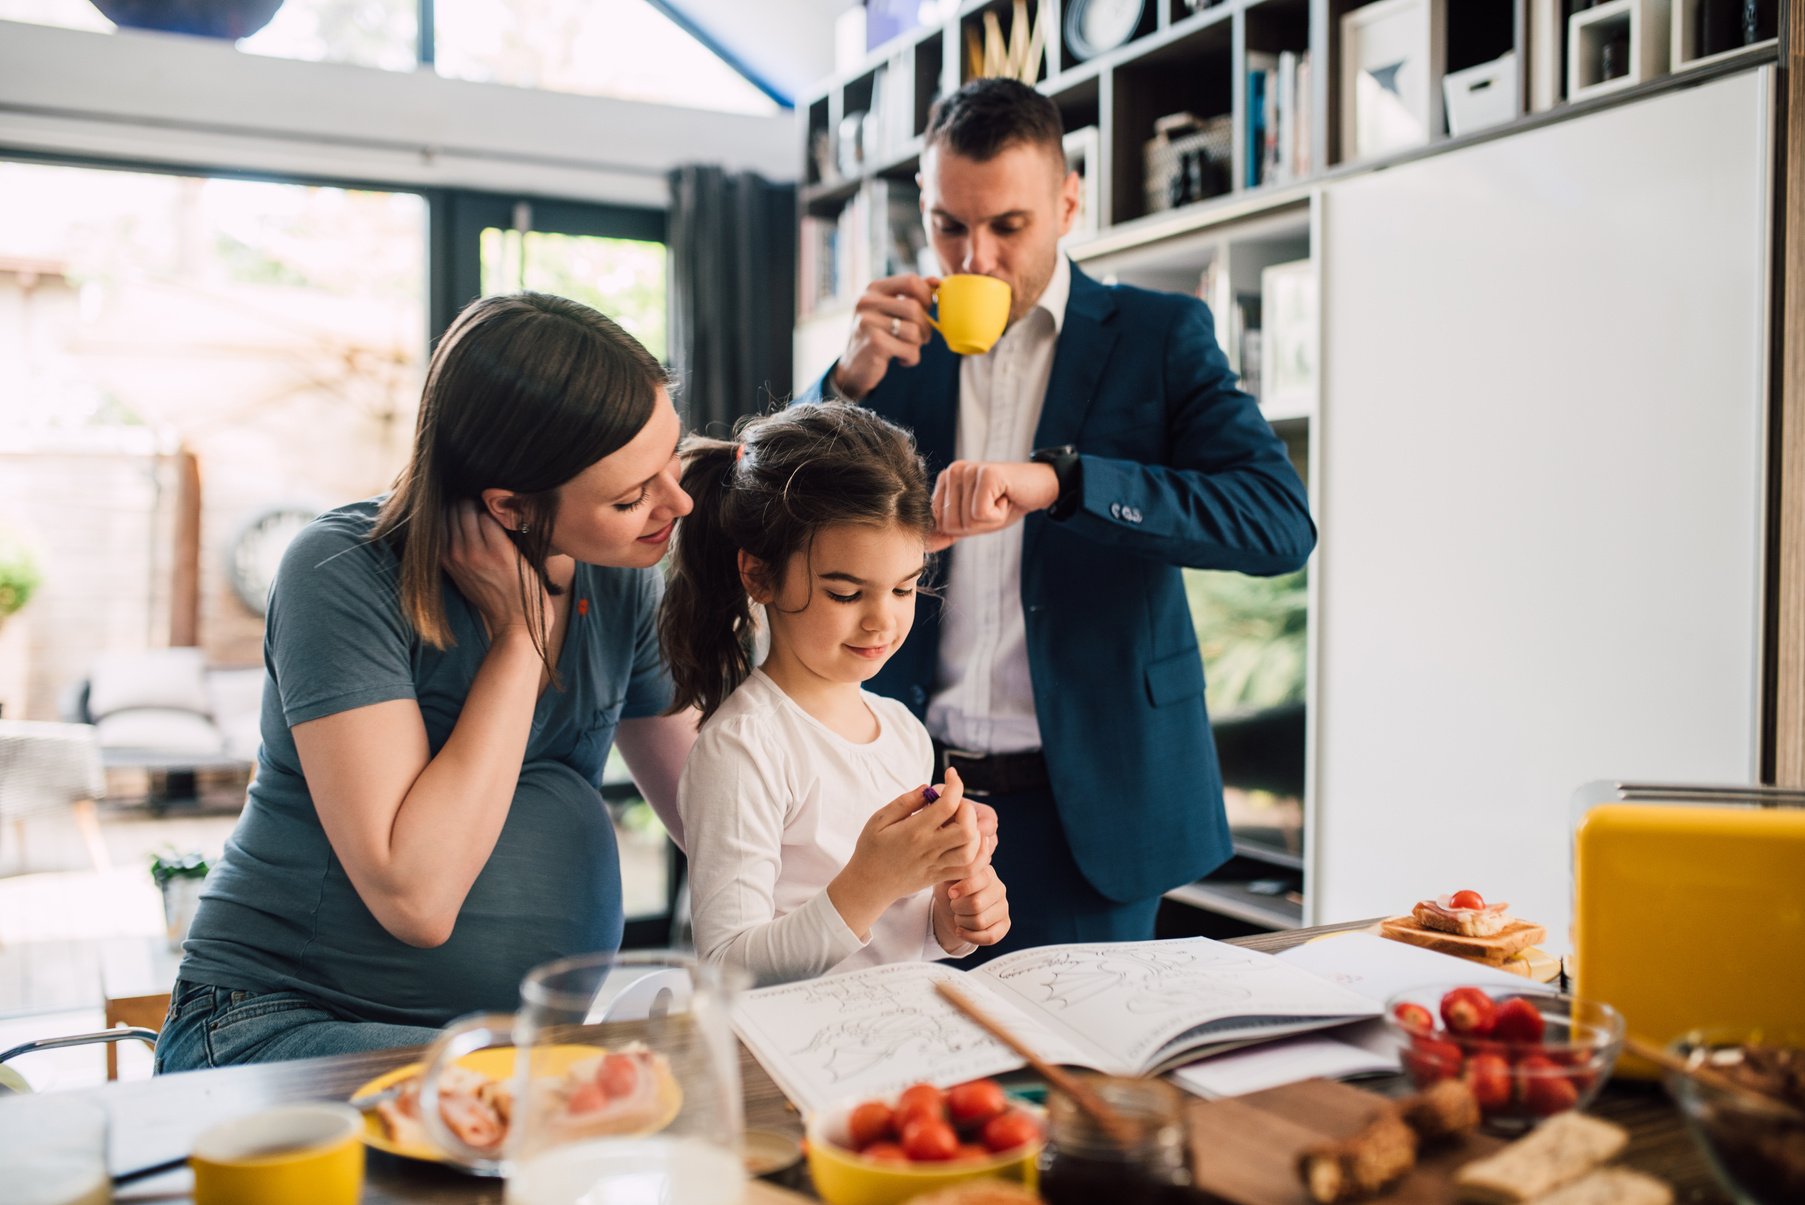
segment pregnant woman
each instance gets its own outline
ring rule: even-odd
[[[324,513],[288,549],[272,588],[267,616],[261,752],[244,813],[205,887],[156,1052],[159,1072],[326,1055],[421,1043],[450,1018],[470,1010],[512,1010],[523,973],[552,957],[617,948],[623,928],[618,849],[597,785],[615,740],[645,795],[677,838],[676,782],[695,733],[694,714],[665,715],[672,691],[657,652],[658,563],[690,501],[677,482],[680,427],[659,362],[610,319],[572,300],[528,293],[475,301],[448,328],[429,366],[411,458],[391,494]]]

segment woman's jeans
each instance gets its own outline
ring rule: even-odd
[[[309,996],[293,991],[251,992],[197,984],[178,979],[172,992],[170,1008],[156,1046],[154,1072],[160,1073],[354,1053],[426,1044],[435,1038],[438,1030],[427,1027],[346,1020]]]

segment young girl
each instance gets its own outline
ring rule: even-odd
[[[1001,939],[1010,927],[1005,890],[990,867],[978,815],[951,772],[937,800],[924,788],[934,763],[927,731],[902,704],[861,690],[908,636],[934,524],[925,470],[907,433],[858,406],[830,403],[795,407],[743,424],[737,442],[692,438],[685,445],[683,484],[696,506],[679,533],[659,628],[678,708],[698,707],[706,719],[680,779],[679,808],[689,843],[695,943],[705,960],[745,967],[759,983],[781,982],[879,963],[963,955]],[[753,602],[762,604],[770,651],[758,669],[752,667]]]

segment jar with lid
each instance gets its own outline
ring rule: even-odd
[[[1085,1083],[1124,1121],[1127,1134],[1114,1136],[1066,1094],[1051,1090],[1047,1099],[1047,1139],[1038,1161],[1038,1192],[1049,1205],[1091,1205],[1102,1200],[1117,1205],[1161,1205],[1191,1200],[1186,1164],[1182,1093],[1167,1081],[1141,1078],[1084,1076]]]

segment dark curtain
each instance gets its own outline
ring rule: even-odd
[[[722,435],[738,416],[767,411],[775,399],[787,399],[793,391],[792,345],[795,305],[797,198],[795,185],[772,183],[751,172],[728,174],[718,167],[688,164],[669,173],[672,196],[668,238],[672,256],[671,357],[679,403],[691,428]]]

